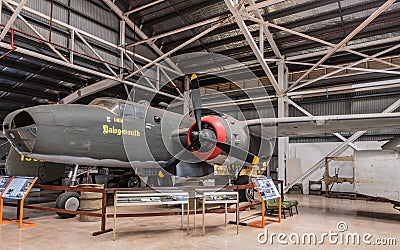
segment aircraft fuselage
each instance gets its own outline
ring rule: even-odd
[[[127,166],[129,161],[145,162],[150,161],[166,161],[170,159],[177,143],[170,139],[161,141],[162,134],[171,136],[178,127],[178,123],[182,120],[183,116],[179,114],[139,104],[112,99],[116,106],[113,110],[96,105],[85,105],[65,104],[39,106],[16,111],[8,115],[4,122],[4,129],[6,137],[10,140],[19,153],[37,159],[55,162],[76,164],[78,158],[81,165],[112,166]],[[187,127],[192,120],[188,119],[183,122]]]

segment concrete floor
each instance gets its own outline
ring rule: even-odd
[[[99,230],[100,222],[80,222],[77,218],[60,220],[54,213],[25,209],[25,215],[30,217],[29,221],[37,222],[39,226],[19,230],[17,224],[0,225],[0,249],[75,249],[194,249],[264,249],[272,247],[270,243],[260,244],[257,240],[257,236],[265,230],[241,225],[237,236],[235,224],[224,227],[224,214],[206,214],[206,237],[201,236],[201,215],[197,215],[197,228],[193,229],[193,216],[191,216],[190,236],[186,236],[186,230],[180,230],[180,216],[129,218],[118,219],[117,241],[112,241],[112,232],[95,237],[91,236],[91,232]],[[280,223],[267,223],[268,234],[274,233],[297,234],[301,237],[303,233],[314,233],[320,239],[321,233],[338,232],[336,224],[340,221],[346,222],[348,229],[344,233],[357,233],[361,236],[366,233],[370,233],[374,237],[369,241],[373,242],[378,237],[396,238],[400,242],[400,213],[392,208],[391,204],[360,200],[351,200],[327,198],[318,196],[300,195],[287,195],[287,199],[296,199],[300,202],[299,209],[299,214],[288,218]],[[340,244],[331,244],[327,238],[323,245],[295,245],[303,249],[372,249],[377,247],[372,245],[368,246],[361,242],[359,246]],[[287,246],[281,245],[275,237],[273,244],[274,249],[293,247],[293,243],[289,242]],[[4,217],[11,217],[15,215],[15,210],[7,207],[4,213]],[[254,214],[257,209],[246,212],[241,212],[241,218]],[[170,211],[175,209],[162,207],[155,209],[153,205],[151,209]],[[107,228],[112,227],[113,220],[109,219],[107,223]],[[400,249],[396,246],[385,246],[384,249]],[[228,215],[228,219],[234,219],[234,213]]]

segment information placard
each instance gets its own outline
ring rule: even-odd
[[[9,176],[0,176],[0,195],[2,194],[4,190],[7,186],[13,177]]]
[[[276,187],[273,181],[270,177],[266,177],[264,178],[254,178],[253,181],[255,184],[255,186],[261,195],[264,201],[265,200],[269,200],[279,198],[281,197],[279,192]]]
[[[2,198],[11,199],[15,199],[20,200],[24,198],[27,193],[33,185],[36,179],[35,177],[21,177],[17,176],[19,177],[14,177],[4,191],[2,195]]]

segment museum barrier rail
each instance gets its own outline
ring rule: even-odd
[[[112,232],[113,228],[106,229],[106,222],[107,218],[113,218],[113,213],[107,213],[107,195],[113,195],[119,191],[144,191],[155,190],[149,187],[143,188],[107,188],[103,189],[91,188],[74,187],[58,186],[37,184],[32,187],[36,189],[56,191],[81,192],[91,192],[102,193],[102,206],[101,213],[95,213],[83,211],[70,211],[68,210],[42,206],[35,204],[24,204],[23,208],[40,210],[61,213],[92,216],[101,218],[100,230],[92,233],[93,236],[101,235],[108,232]],[[139,217],[166,216],[181,215],[181,212],[152,212],[148,213],[132,213],[116,214],[116,218]],[[237,191],[241,189],[252,187],[253,183],[248,185],[236,185],[215,187],[227,191]],[[255,202],[247,206],[240,207],[239,210],[242,211],[261,204],[259,202]],[[180,187],[176,189],[182,191],[205,188],[200,186],[198,187]],[[219,213],[224,212],[224,209],[212,209],[204,211],[207,213]],[[4,205],[7,206],[18,207],[19,204],[5,202]],[[235,209],[228,209],[229,214],[237,210]],[[193,209],[188,213],[194,214]],[[156,188],[161,190],[164,188],[158,187]],[[165,190],[171,190],[171,188],[165,188]]]

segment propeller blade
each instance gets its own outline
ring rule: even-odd
[[[199,131],[201,131],[201,127],[202,107],[202,102],[200,90],[199,82],[196,74],[192,74],[191,79],[190,90],[191,88],[191,96],[193,107],[195,118],[198,132]]]
[[[216,145],[216,146],[226,153],[240,160],[243,160],[248,163],[253,164],[258,164],[259,162],[259,158],[253,154],[249,152],[238,147],[221,142],[215,142],[214,140],[207,138],[202,138],[204,139],[217,144]]]
[[[181,158],[185,152],[189,150],[193,147],[197,145],[199,142],[200,141],[196,140],[189,145],[185,148],[183,149],[174,156],[167,162],[165,168],[163,169],[172,174],[175,174],[175,172],[177,164],[182,160],[178,159]]]
[[[216,142],[216,146],[226,153],[238,159],[243,160],[251,164],[258,164],[259,162],[259,158],[253,154],[238,147],[224,143],[220,142]]]

